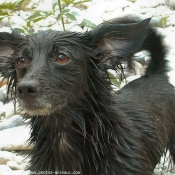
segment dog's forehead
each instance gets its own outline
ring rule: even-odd
[[[91,48],[89,45],[88,38],[85,33],[70,32],[56,31],[50,30],[46,30],[48,31],[43,31],[35,34],[26,36],[26,40],[22,43],[24,45],[23,50],[27,53],[34,56],[44,55],[51,56],[53,51],[55,55],[58,52],[62,52],[66,54],[73,55],[75,56],[78,51],[79,54],[84,53],[84,50],[87,49],[89,50]]]
[[[58,43],[62,44],[72,42],[73,40],[76,41],[76,39],[80,37],[80,34],[73,32],[53,31],[55,30],[48,30],[46,31],[38,32],[38,33],[31,35],[28,36],[27,39],[28,37],[28,42],[30,46],[33,45],[52,46],[54,44]]]
[[[47,31],[43,31],[32,35],[28,35],[27,37],[27,41],[29,42],[27,42],[30,47],[34,46],[34,47],[38,45],[43,45],[41,46],[47,45],[47,46],[53,43],[61,36],[62,36],[62,32],[52,31],[53,30],[49,30]]]

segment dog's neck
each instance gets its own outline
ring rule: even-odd
[[[96,174],[102,174],[102,172],[109,172],[109,173],[115,169],[119,174],[123,174],[121,170],[122,165],[120,160],[127,159],[136,159],[138,155],[135,152],[131,155],[120,153],[120,149],[118,153],[110,149],[114,145],[123,149],[128,149],[128,144],[131,143],[134,147],[135,144],[131,138],[138,137],[134,130],[131,131],[130,121],[123,117],[123,113],[112,100],[111,103],[107,103],[94,105],[94,112],[83,110],[73,111],[66,116],[58,114],[54,114],[49,116],[33,117],[31,119],[31,142],[35,144],[31,154],[31,171],[70,171],[80,171],[82,175]],[[115,108],[110,108],[112,102]],[[131,165],[127,164],[124,166],[128,167]],[[101,105],[106,105],[100,109]],[[118,135],[115,133],[121,133]],[[62,118],[64,122],[61,121]],[[127,134],[124,131],[126,130]],[[66,125],[66,121],[68,121]]]
[[[101,160],[105,155],[102,154],[107,139],[103,138],[101,134],[105,137],[105,133],[101,132],[107,132],[106,126],[108,128],[112,127],[110,121],[103,121],[105,116],[101,116],[103,115],[94,107],[94,113],[84,110],[67,112],[67,116],[58,114],[53,114],[49,116],[39,116],[31,118],[31,143],[34,143],[34,148],[31,154],[32,160],[32,164],[31,171],[46,170],[53,170],[57,171],[61,169],[61,170],[74,171],[82,171],[81,167],[82,162],[86,162],[88,168],[93,165],[88,164],[88,159],[93,156],[92,153],[100,154],[93,161],[97,162]],[[39,161],[42,163],[33,163]],[[52,164],[47,163],[52,161]]]
[[[57,171],[61,169],[61,170],[74,171],[80,171],[80,164],[78,163],[82,162],[83,157],[83,150],[85,150],[86,134],[86,130],[85,128],[80,128],[77,124],[77,123],[72,120],[72,124],[68,126],[59,121],[60,117],[61,116],[56,116],[55,115],[51,116],[33,117],[31,120],[32,133],[31,134],[31,140],[35,145],[33,150],[31,154],[32,158],[32,163],[33,167],[31,167],[32,172],[33,171],[41,169],[48,170],[53,170]],[[35,164],[34,162],[39,160],[37,159],[40,159],[40,165],[39,163]],[[53,164],[49,164],[48,161],[52,161]],[[76,117],[74,116],[68,116],[71,117]],[[76,156],[76,161],[72,159],[75,159]],[[44,164],[45,161],[46,164]],[[36,165],[37,167],[34,166]],[[83,123],[82,126],[83,127]],[[42,165],[43,162],[43,166]]]
[[[105,161],[107,145],[107,141],[111,135],[110,131],[113,127],[111,122],[114,111],[110,109],[111,99],[111,95],[109,89],[101,85],[98,89],[98,94],[94,93],[89,93],[84,95],[79,102],[72,104],[65,109],[65,112],[60,113],[55,112],[55,113],[48,116],[34,117],[31,118],[31,143],[35,144],[34,148],[31,154],[31,158],[32,164],[31,171],[48,170],[53,171],[65,170],[66,171],[79,171],[84,172],[85,168],[90,172],[87,174],[93,174],[96,170],[94,164],[98,165],[100,161]],[[100,88],[106,89],[100,91]],[[107,167],[103,167],[104,169]]]

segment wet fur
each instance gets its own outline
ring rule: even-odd
[[[82,33],[47,31],[41,32],[37,34],[24,36],[14,33],[10,34],[5,32],[0,32],[0,71],[4,77],[9,79],[9,90],[14,89],[18,100],[18,92],[16,90],[21,82],[25,82],[32,81],[38,85],[39,95],[34,99],[23,99],[19,98],[19,102],[22,108],[27,112],[26,115],[30,119],[31,129],[31,135],[30,142],[35,144],[34,148],[31,153],[31,171],[80,171],[82,175],[151,175],[156,165],[160,160],[161,156],[169,149],[172,157],[175,159],[174,139],[175,137],[175,93],[174,88],[168,81],[168,77],[164,74],[167,70],[165,57],[166,51],[162,43],[161,37],[155,33],[155,31],[148,26],[149,20],[141,22],[137,22],[137,20],[124,18],[113,20],[100,25],[90,32]],[[125,61],[131,66],[133,54],[142,49],[151,51],[151,61],[144,76],[128,84],[120,90],[114,93],[111,88],[110,79],[107,70],[110,68],[120,72],[121,63]],[[69,63],[61,66],[55,62],[56,56],[60,52],[68,55],[72,59]],[[27,66],[21,68],[16,63],[21,56],[28,60]]]

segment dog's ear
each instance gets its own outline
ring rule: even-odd
[[[14,60],[12,56],[15,50],[18,46],[22,38],[21,35],[18,34],[14,32],[10,33],[6,32],[0,32],[0,74],[5,78],[11,78],[13,77],[15,73],[14,64]]]
[[[6,32],[0,32],[0,57],[4,56],[6,57],[11,54],[16,46],[17,43],[18,45],[18,40],[21,39],[21,36],[18,34],[14,32],[10,33]]]
[[[130,59],[132,55],[138,51],[145,40],[148,34],[148,27],[150,20],[151,19],[142,20],[144,21],[138,22],[134,21],[134,22],[130,21],[127,23],[125,19],[123,23],[122,24],[122,20],[118,20],[116,19],[102,24],[97,27],[92,31],[91,32],[91,36],[92,42],[95,46],[95,52],[97,53],[99,60],[98,65],[101,66],[106,66],[109,68],[114,67],[120,64],[124,61],[129,62]]]

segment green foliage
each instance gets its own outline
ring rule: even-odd
[[[76,24],[77,20],[76,16],[79,16],[78,12],[71,12],[72,7],[75,7],[91,0],[56,0],[51,3],[53,3],[52,8],[50,11],[41,11],[37,10],[37,6],[41,3],[42,3],[42,0],[38,0],[37,4],[36,4],[32,6],[31,4],[32,0],[19,0],[15,2],[6,2],[0,5],[0,21],[6,18],[10,19],[11,17],[15,15],[20,16],[21,11],[22,11],[27,14],[27,17],[22,17],[26,23],[26,25],[20,26],[14,29],[15,30],[22,33],[33,33],[35,30],[39,22],[44,21],[51,17],[56,20],[56,22],[52,22],[45,27],[51,27],[56,24],[55,23],[62,26],[62,30],[66,31],[67,30],[66,25],[75,22],[73,23],[83,28],[86,27],[90,28],[94,28],[96,25],[92,23],[92,22],[85,19],[79,24],[77,22]],[[41,29],[44,25],[44,23],[43,26],[41,25],[37,27]]]
[[[110,80],[112,84],[119,88],[120,88],[121,82],[121,81],[116,78],[116,76],[109,72],[108,71],[110,79]]]
[[[90,21],[86,19],[84,19],[80,25],[82,28],[86,26],[86,27],[91,28],[92,28],[92,29],[96,27],[96,25]]]
[[[165,28],[168,21],[169,16],[164,16],[166,17],[162,17],[159,23],[159,27]]]

